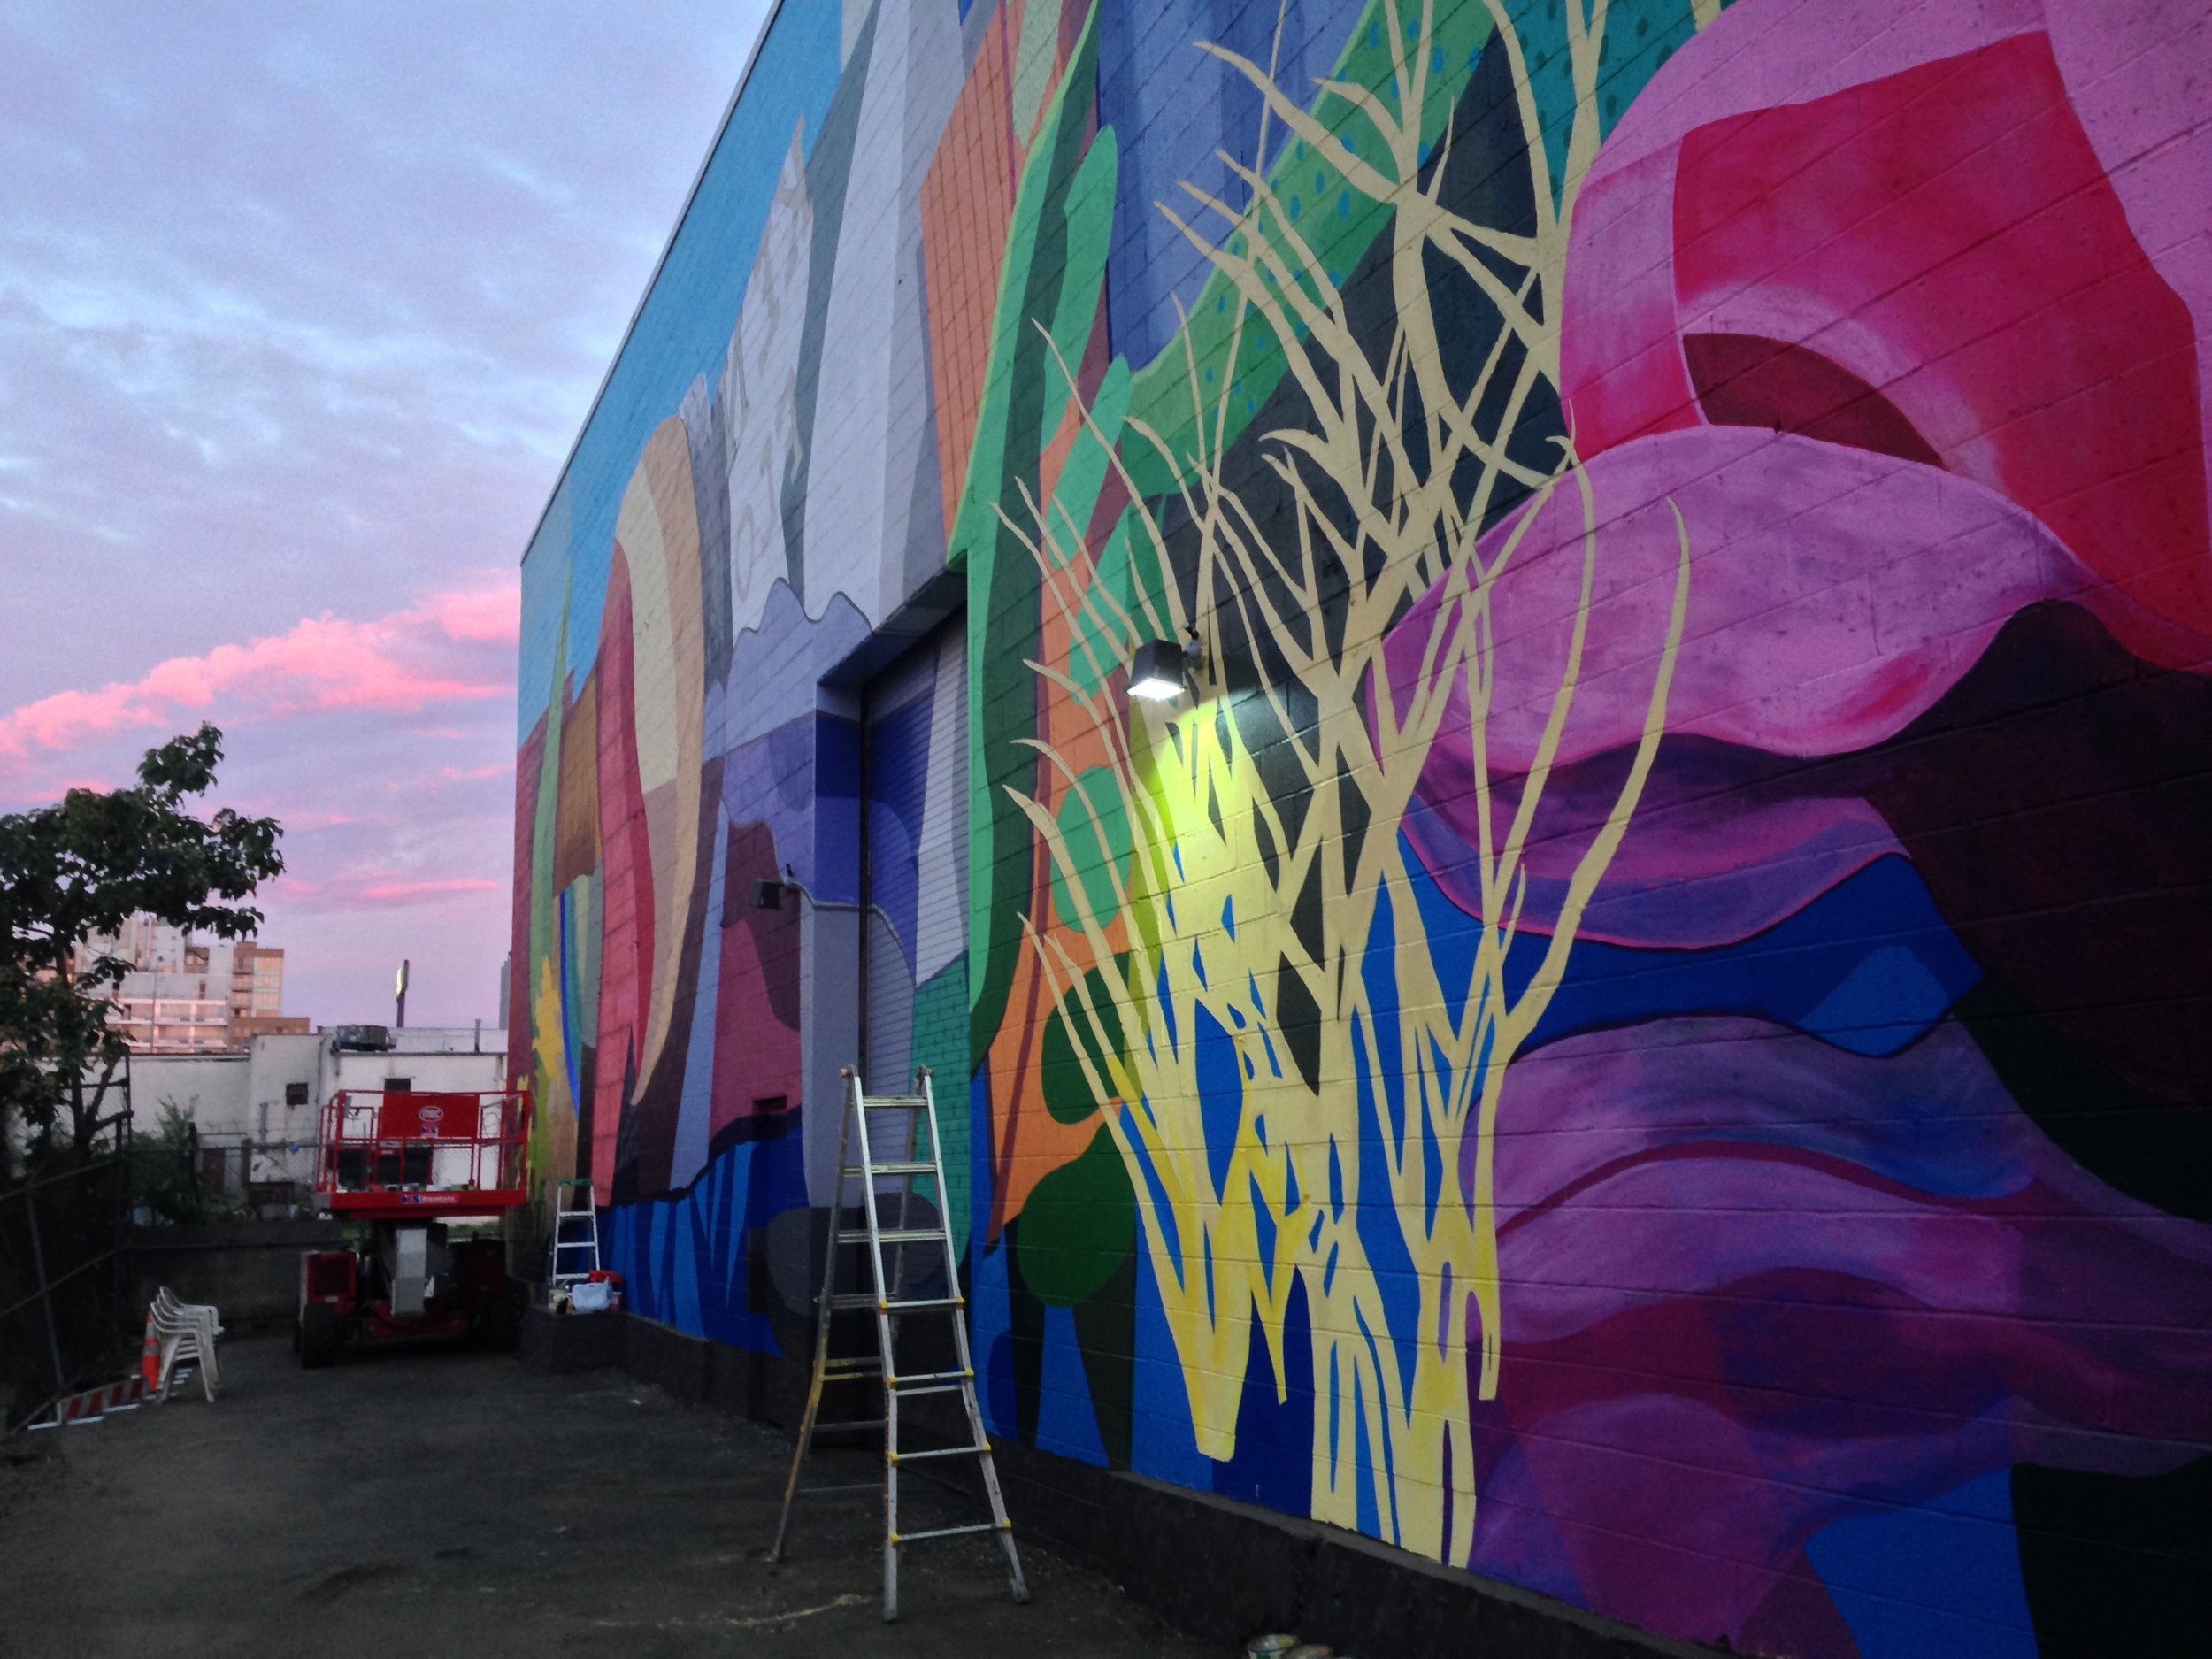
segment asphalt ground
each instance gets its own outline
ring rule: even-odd
[[[549,1655],[834,1655],[839,1659],[1045,1655],[1076,1659],[1220,1659],[1220,1651],[1174,1635],[1106,1580],[1031,1547],[1021,1552],[1034,1600],[1012,1602],[999,1548],[988,1536],[923,1541],[903,1550],[899,1622],[880,1620],[880,1502],[871,1495],[805,1500],[788,1561],[767,1563],[790,1454],[781,1434],[604,1371],[562,1378],[527,1371],[511,1356],[447,1348],[348,1354],[334,1370],[303,1372],[283,1339],[225,1342],[222,1397],[210,1405],[194,1387],[168,1404],[0,1442],[0,1655],[7,1659],[173,1659],[179,1655],[375,1655],[377,1659],[546,1659]],[[976,1519],[966,1499],[911,1478],[903,1483],[902,1531]],[[827,1455],[810,1479],[869,1479],[876,1462],[848,1451]]]

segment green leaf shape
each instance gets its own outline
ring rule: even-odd
[[[1023,1279],[1033,1294],[1048,1305],[1071,1308],[1104,1286],[1135,1245],[1137,1226],[1135,1199],[1124,1163],[1109,1129],[1102,1125],[1083,1155],[1041,1178],[1022,1210],[1016,1243]]]
[[[1058,1122],[1078,1125],[1090,1118],[1100,1107],[1087,1079],[1084,1059],[1087,1057],[1092,1071],[1104,1076],[1109,1056],[1120,1056],[1125,1040],[1107,979],[1098,969],[1091,969],[1085,978],[1091,1004],[1104,1026],[1105,1047],[1101,1048],[1087,1018],[1079,1010],[1072,1022],[1057,1008],[1047,1019],[1041,1041],[1040,1071],[1043,1097],[1048,1111]],[[1126,955],[1118,964],[1118,972],[1126,973]]]
[[[1033,785],[1036,758],[1021,742],[1034,734],[1037,692],[1025,660],[1037,655],[1041,598],[1035,563],[1000,516],[1033,530],[1023,490],[1037,491],[1041,449],[1064,415],[1071,388],[1053,354],[1074,367],[1095,323],[1103,286],[1118,160],[1111,133],[1093,134],[1097,52],[1096,10],[1094,4],[1023,169],[995,308],[984,400],[948,551],[948,565],[968,572],[970,650],[971,1058],[983,1055],[1005,1015],[1034,865],[1031,830],[1006,791]]]
[[[1121,907],[1116,890],[1115,871],[1122,871],[1125,886],[1133,845],[1124,797],[1116,773],[1108,767],[1093,767],[1081,774],[1061,803],[1056,817],[1092,915],[1103,918],[1118,913]],[[1062,922],[1079,929],[1082,919],[1072,892],[1056,860],[1053,879],[1054,902]]]

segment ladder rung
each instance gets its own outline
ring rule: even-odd
[[[909,1387],[904,1379],[900,1379],[892,1385],[902,1399],[929,1394],[963,1392],[963,1383],[947,1383],[912,1387]]]
[[[884,1304],[884,1310],[894,1314],[917,1311],[949,1310],[965,1306],[964,1296],[915,1299],[893,1299]],[[833,1296],[832,1311],[852,1310],[876,1310],[878,1299],[870,1293],[852,1293]]]
[[[919,1229],[879,1229],[874,1237],[883,1243],[942,1242],[948,1236],[942,1228],[923,1228]],[[871,1233],[864,1229],[856,1230],[840,1230],[837,1241],[841,1245],[865,1244],[871,1241]]]
[[[895,1547],[910,1542],[932,1539],[1011,1530],[1010,1521],[1005,1523],[987,1522],[912,1532],[891,1534],[888,1541]]]
[[[843,1173],[848,1177],[864,1178],[871,1174],[877,1176],[921,1174],[936,1174],[937,1166],[933,1162],[913,1160],[874,1163],[868,1166],[854,1165],[844,1166]]]
[[[884,1427],[884,1418],[864,1420],[842,1420],[832,1422],[817,1422],[812,1428],[812,1435],[818,1436],[825,1432],[870,1430],[879,1430]]]
[[[864,1110],[911,1110],[923,1109],[926,1102],[922,1095],[910,1094],[904,1095],[862,1097],[860,1104]]]
[[[904,1394],[910,1385],[927,1385],[945,1383],[956,1383],[973,1377],[973,1371],[963,1369],[908,1375],[894,1375],[889,1380],[891,1386]]]
[[[987,1446],[970,1446],[890,1454],[890,1461],[895,1463],[929,1459],[977,1455],[991,1455],[991,1448]]]

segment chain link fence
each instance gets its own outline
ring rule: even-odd
[[[0,1194],[0,1430],[12,1431],[72,1389],[105,1381],[127,1362],[130,1342],[124,1243],[130,1203],[131,1159],[119,1151],[24,1180]]]

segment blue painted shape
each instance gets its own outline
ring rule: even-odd
[[[1197,1449],[1181,1363],[1164,1310],[1149,1250],[1141,1248],[1135,1252],[1137,1279],[1133,1392],[1132,1468],[1138,1473],[1195,1490],[1210,1490],[1213,1463]]]
[[[1422,1115],[1421,1125],[1426,1228],[1433,1234],[1441,1187],[1444,1158],[1434,1133],[1432,1115],[1425,1111]],[[1448,1263],[1445,1270],[1448,1274],[1450,1270]]]
[[[1174,1004],[1166,967],[1164,964],[1157,975],[1157,1004],[1161,1010],[1161,1024],[1164,1027],[1171,1056],[1179,1056],[1180,1050]]]
[[[1800,1027],[1853,1053],[1869,1056],[1890,1055],[1918,1037],[1953,1000],[1948,991],[1913,950],[1899,944],[1880,947],[1859,961],[1845,979],[1800,1019]]]
[[[672,1314],[671,1323],[684,1330],[704,1331],[705,1322],[700,1293],[699,1272],[702,1254],[698,1209],[687,1214],[669,1213],[669,1268],[672,1284],[669,1300]]]
[[[987,1362],[983,1370],[981,1407],[988,1432],[1010,1439],[1018,1436],[1011,1331],[1002,1329],[988,1340]]]
[[[1355,1225],[1381,1299],[1387,1333],[1396,1348],[1401,1376],[1410,1377],[1419,1339],[1418,1279],[1404,1235],[1385,1156],[1384,1129],[1375,1114],[1375,1091],[1360,1089],[1361,1117]]]
[[[823,713],[814,719],[813,868],[810,884],[815,900],[853,904],[860,900],[862,734],[858,722]]]
[[[1256,1178],[1248,1176],[1249,1201],[1255,1223],[1258,1256],[1264,1281],[1271,1293],[1277,1232],[1274,1217],[1261,1192]]]
[[[1146,1183],[1176,1277],[1182,1282],[1187,1273],[1179,1225],[1175,1219],[1172,1206],[1129,1107],[1125,1104],[1122,1107],[1125,1140],[1135,1155],[1140,1171]]]
[[[1333,1469],[1340,1456],[1342,1415],[1336,1403],[1340,1398],[1340,1364],[1338,1349],[1333,1345],[1330,1350],[1331,1385],[1327,1397],[1328,1418],[1328,1445],[1330,1463]]]
[[[781,7],[697,183],[695,192],[562,476],[556,501],[524,559],[525,615],[557,618],[572,572],[570,666],[580,683],[595,653],[620,502],[643,447],[659,421],[679,409],[695,378],[718,388],[734,322],[742,305],[757,249],[780,181],[780,169],[762,160],[784,155],[795,132],[810,155],[841,73],[841,9],[833,4]],[[522,653],[518,743],[551,701],[553,640],[533,637]]]
[[[603,1250],[610,1264],[625,1275],[626,1294],[638,1313],[694,1334],[756,1352],[779,1352],[768,1309],[754,1310],[745,1301],[746,1276],[726,1269],[745,1252],[745,1232],[765,1227],[780,1214],[805,1204],[802,1154],[794,1112],[771,1139],[737,1141],[718,1155],[688,1189],[668,1197],[608,1209],[603,1225]]]
[[[1529,1044],[1532,1048],[1578,1032],[1687,1014],[1745,1014],[1811,1033],[1863,1055],[1896,1054],[1925,1034],[1982,976],[1908,860],[1895,856],[1878,859],[1772,929],[1740,943],[1702,950],[1635,950],[1586,940],[1575,943],[1565,977]],[[1524,933],[1508,956],[1506,979],[1509,995],[1517,998],[1533,977],[1549,941],[1547,937]],[[1433,885],[1408,851],[1417,893]],[[1914,957],[1918,972],[1904,972],[1898,958]]]
[[[1102,1468],[1108,1463],[1083,1363],[1071,1309],[1047,1306],[1035,1445],[1042,1449]]]
[[[1243,1079],[1235,1040],[1202,1003],[1195,1010],[1194,1021],[1194,1071],[1210,1172],[1216,1197],[1225,1197],[1229,1167],[1235,1148],[1243,1108]]]
[[[1234,914],[1233,895],[1225,899],[1221,919],[1224,929],[1229,938],[1233,941],[1236,938],[1236,926]]]
[[[1217,216],[1192,209],[1183,181],[1240,205],[1248,194],[1219,157],[1222,151],[1250,166],[1262,122],[1261,96],[1240,73],[1194,48],[1196,42],[1215,42],[1263,65],[1275,61],[1278,84],[1310,102],[1314,81],[1331,72],[1360,11],[1363,0],[1286,0],[1277,45],[1278,6],[1243,0],[1159,0],[1141,7],[1108,5],[1099,10],[1099,122],[1123,135],[1105,296],[1113,348],[1134,365],[1147,364],[1175,339],[1179,304],[1194,310],[1210,266],[1154,204],[1172,204],[1201,236],[1216,237],[1226,227]],[[1288,129],[1273,122],[1268,159],[1280,156]]]
[[[1849,1627],[1864,1659],[1951,1659],[1968,1653],[1978,1659],[2032,1659],[2039,1650],[2026,1598],[2011,1505],[2010,1471],[1998,1471],[1920,1506],[1857,1516],[1833,1524],[1810,1540],[1805,1551]]]
[[[1390,1524],[1394,1538],[1402,1532],[1396,1504],[1396,1490],[1394,1469],[1394,1446],[1390,1416],[1385,1412],[1382,1426],[1382,1478],[1378,1483],[1379,1492],[1387,1491],[1390,1502]],[[1355,1322],[1368,1348],[1376,1373],[1379,1378],[1383,1369],[1375,1338],[1356,1302],[1353,1309]],[[1409,1375],[1409,1361],[1405,1344],[1400,1344],[1401,1377]]]
[[[1212,1491],[1300,1517],[1310,1513],[1313,1474],[1313,1415],[1316,1406],[1312,1380],[1310,1320],[1302,1284],[1294,1280],[1285,1311],[1282,1332],[1284,1398],[1279,1401],[1276,1371],[1258,1320],[1252,1321],[1233,1457],[1213,1464]]]
[[[1405,1122],[1405,1091],[1408,1065],[1401,1042],[1399,993],[1394,972],[1395,921],[1394,906],[1386,892],[1378,895],[1366,954],[1360,969],[1367,988],[1372,1023],[1368,1033],[1372,1048],[1372,1083],[1378,1086],[1389,1111],[1392,1146],[1402,1145]]]
[[[971,1255],[970,1314],[972,1343],[992,1356],[990,1370],[987,1371],[984,1405],[987,1420],[994,1431],[1012,1436],[1018,1432],[1018,1400],[1012,1365],[1009,1248],[1003,1237],[995,1247]],[[1002,1354],[1004,1368],[1002,1377],[999,1370]]]
[[[1364,1535],[1379,1539],[1381,1532],[1374,1476],[1365,1444],[1366,1425],[1362,1375],[1356,1371],[1353,1379],[1354,1409],[1351,1419],[1355,1441],[1354,1456],[1356,1529]]]

